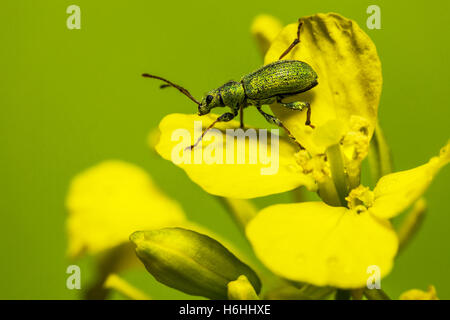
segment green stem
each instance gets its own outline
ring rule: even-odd
[[[345,172],[344,167],[343,160],[339,144],[336,144],[329,147],[326,152],[327,158],[330,164],[330,168],[333,181],[340,201],[340,205],[346,207],[347,203],[345,199],[349,192],[349,183],[348,178]]]
[[[222,197],[218,197],[218,198],[232,216],[241,229],[241,230],[245,230],[246,225],[256,216],[258,211],[251,201],[243,199],[235,199]]]
[[[350,300],[351,296],[351,291],[349,290],[343,290],[339,289],[336,291],[336,295],[335,300]]]
[[[421,198],[415,202],[415,203],[402,222],[397,232],[399,240],[399,246],[398,253],[402,252],[406,246],[410,241],[416,233],[420,227],[424,219],[427,208],[426,200],[423,198]]]
[[[374,184],[383,176],[392,172],[393,170],[393,164],[392,159],[391,152],[384,135],[382,130],[378,123],[377,123],[372,140],[371,140],[369,152],[369,163]]]
[[[351,294],[352,300],[362,300],[363,295],[363,291],[365,290],[361,289],[353,289],[352,291],[351,289]]]
[[[349,190],[351,190],[359,186],[361,182],[361,171],[359,168],[356,173],[350,174],[348,176],[349,186]]]
[[[109,289],[113,289],[119,292],[126,297],[133,300],[151,300],[151,298],[144,293],[127,282],[119,277],[119,276],[115,274],[110,274],[105,282],[104,286]]]
[[[364,294],[368,300],[391,300],[389,297],[383,290],[379,289],[371,289],[365,288],[364,290]]]
[[[96,261],[97,265],[97,272],[94,281],[88,287],[84,294],[84,298],[88,300],[102,300],[107,299],[110,292],[109,288],[105,288],[104,283],[109,275],[113,273],[118,272],[124,268],[123,261],[127,261],[128,257],[130,253],[134,255],[134,249],[132,248],[130,243],[126,243],[106,251],[104,254],[99,256]]]
[[[341,202],[335,186],[333,181],[331,178],[327,178],[323,180],[325,181],[319,183],[318,193],[321,199],[327,204],[331,206],[341,206]]]

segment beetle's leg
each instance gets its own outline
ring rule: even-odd
[[[303,20],[302,22],[299,18],[298,22],[297,37],[291,44],[281,55],[279,58],[280,61],[284,56],[286,56],[299,42],[300,44],[300,34],[301,28],[303,24]]]
[[[196,143],[186,148],[185,150],[189,149],[191,150],[197,146],[203,138],[204,136],[207,132],[208,131],[213,128],[214,125],[218,122],[228,122],[232,120],[237,114],[238,113],[232,114],[234,113],[225,113],[220,116],[209,126],[205,129],[200,137],[196,142]]]
[[[311,107],[309,103],[308,102],[307,109],[307,113],[306,118],[305,125],[307,125],[314,129],[315,127],[315,126],[311,124]]]
[[[244,129],[244,114],[243,112],[244,108],[244,104],[242,103],[239,108],[240,118],[240,128],[243,129]]]
[[[305,125],[312,127],[310,128],[315,128],[315,126],[311,124],[311,108],[310,103],[306,102],[297,102],[285,103],[281,102],[281,100],[280,98],[277,102],[281,104],[284,107],[288,108],[292,110],[296,110],[301,111],[305,108],[307,108],[307,112]]]
[[[295,138],[288,129],[284,125],[279,119],[263,111],[260,106],[256,106],[257,109],[264,117],[269,123],[276,125],[284,129],[288,135],[293,141],[299,145],[300,149],[305,149]]]
[[[302,111],[305,107],[307,108],[309,104],[310,103],[304,102],[296,102],[284,103],[280,101],[278,101],[282,106],[292,110]]]

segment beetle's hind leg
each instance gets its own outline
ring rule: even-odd
[[[302,22],[300,18],[298,21],[297,37],[291,44],[281,55],[279,58],[280,61],[283,57],[285,57],[299,42],[300,44],[300,32],[303,24],[303,20]]]
[[[278,118],[269,114],[265,112],[261,109],[261,106],[256,106],[257,109],[264,117],[269,123],[276,125],[284,129],[288,135],[300,148],[301,149],[305,149],[295,138],[291,133]]]
[[[239,108],[240,120],[240,128],[243,129],[244,129],[244,104],[241,104]]]
[[[305,125],[312,127],[310,128],[315,128],[315,126],[311,124],[311,107],[309,102],[304,102],[298,101],[300,102],[295,102],[285,103],[281,102],[281,98],[276,101],[281,104],[284,107],[288,108],[292,110],[296,110],[301,111],[305,108],[307,108],[306,120]]]

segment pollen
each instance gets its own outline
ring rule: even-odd
[[[369,126],[370,124],[368,120],[362,117],[356,116],[352,116],[350,120],[350,129],[344,136],[341,141],[342,151],[343,152],[346,164],[346,168],[350,173],[356,170],[359,170],[362,160],[366,157],[368,153],[370,140],[369,133]]]
[[[326,156],[323,154],[319,154],[312,156],[305,150],[301,150],[295,154],[296,161],[303,170],[303,174],[310,175],[316,181],[320,183],[325,181],[326,179],[331,177],[331,173],[330,169],[329,164],[326,160]]]
[[[356,188],[352,190],[346,198],[345,198],[348,204],[348,208],[357,212],[357,213],[361,213],[365,211],[373,205],[374,201],[374,193],[367,187],[361,185]]]

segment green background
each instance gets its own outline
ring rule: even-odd
[[[384,81],[379,117],[393,151],[396,169],[408,169],[423,163],[436,154],[449,138],[450,100],[449,94],[450,54],[448,19],[450,1],[438,1],[224,1],[17,1],[7,0],[0,3],[0,156],[0,298],[53,299],[79,298],[81,292],[66,290],[66,267],[73,263],[66,258],[65,212],[64,201],[70,180],[78,172],[105,159],[120,159],[140,165],[147,170],[166,193],[180,202],[190,218],[205,225],[250,251],[243,238],[219,203],[191,182],[182,171],[150,151],[146,143],[147,135],[165,115],[175,112],[192,113],[196,106],[175,91],[158,91],[157,83],[140,77],[141,72],[149,72],[166,77],[185,86],[196,96],[231,79],[236,79],[261,65],[262,59],[249,30],[253,17],[260,13],[268,13],[280,18],[284,24],[292,23],[302,16],[322,12],[337,12],[358,22],[374,41],[382,61]],[[410,247],[399,257],[391,274],[382,281],[382,287],[393,297],[410,288],[424,288],[434,283],[441,298],[450,299],[450,198],[450,168],[446,167],[438,176],[427,193],[429,213],[424,225]],[[125,272],[124,277],[156,298],[182,298],[187,296],[158,284],[142,270]],[[71,3],[81,6],[82,30],[68,30],[66,9]],[[373,3],[381,7],[382,30],[368,30],[366,8]],[[76,262],[81,266],[83,288],[92,275],[92,258]],[[256,200],[258,206],[290,201],[290,194],[284,194]],[[246,113],[252,124],[267,126],[254,109]]]

